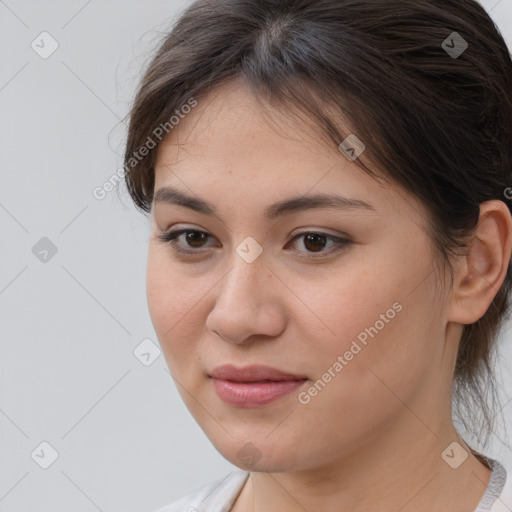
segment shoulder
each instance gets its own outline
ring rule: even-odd
[[[228,512],[241,490],[250,473],[240,470],[235,470],[225,476],[207,484],[166,506],[153,512]]]

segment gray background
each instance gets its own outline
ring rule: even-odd
[[[123,188],[98,201],[92,191],[104,184],[122,165],[125,116],[142,68],[155,44],[187,2],[155,0],[150,2],[120,1],[45,1],[0,0],[0,169],[2,180],[0,192],[0,351],[0,512],[92,512],[97,511],[150,512],[235,468],[215,450],[182,403],[158,347],[147,309],[144,280],[149,223],[145,217],[136,212]],[[512,353],[509,332],[503,332],[501,367],[505,420],[511,425]],[[512,47],[512,0],[482,1],[502,30],[507,42]],[[512,454],[495,441],[487,454],[499,457],[512,472]],[[49,36],[38,36],[46,30],[59,46],[46,60],[30,46],[34,40],[39,52],[51,50]],[[148,338],[149,355],[137,358],[133,350]],[[51,449],[41,443],[50,443],[59,456],[46,470],[40,466],[51,463]]]

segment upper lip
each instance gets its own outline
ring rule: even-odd
[[[273,380],[277,381],[290,380],[302,380],[308,377],[301,375],[288,373],[271,367],[260,365],[253,365],[240,368],[228,364],[216,367],[209,375],[214,378],[239,382],[252,382],[264,380]]]

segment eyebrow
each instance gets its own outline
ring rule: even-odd
[[[371,204],[359,199],[343,197],[344,196],[325,194],[319,194],[315,195],[300,196],[284,200],[267,207],[264,212],[264,217],[271,220],[281,217],[289,213],[317,208],[336,208],[346,210],[359,209],[376,212],[375,208]],[[179,205],[207,215],[218,215],[217,208],[203,200],[195,197],[190,196],[176,189],[168,187],[162,187],[154,194],[153,203],[165,203]]]

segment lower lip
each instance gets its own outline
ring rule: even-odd
[[[292,392],[305,383],[307,379],[302,380],[286,381],[248,382],[236,382],[213,378],[213,382],[216,393],[223,401],[231,405],[244,408],[257,407],[269,404]]]

